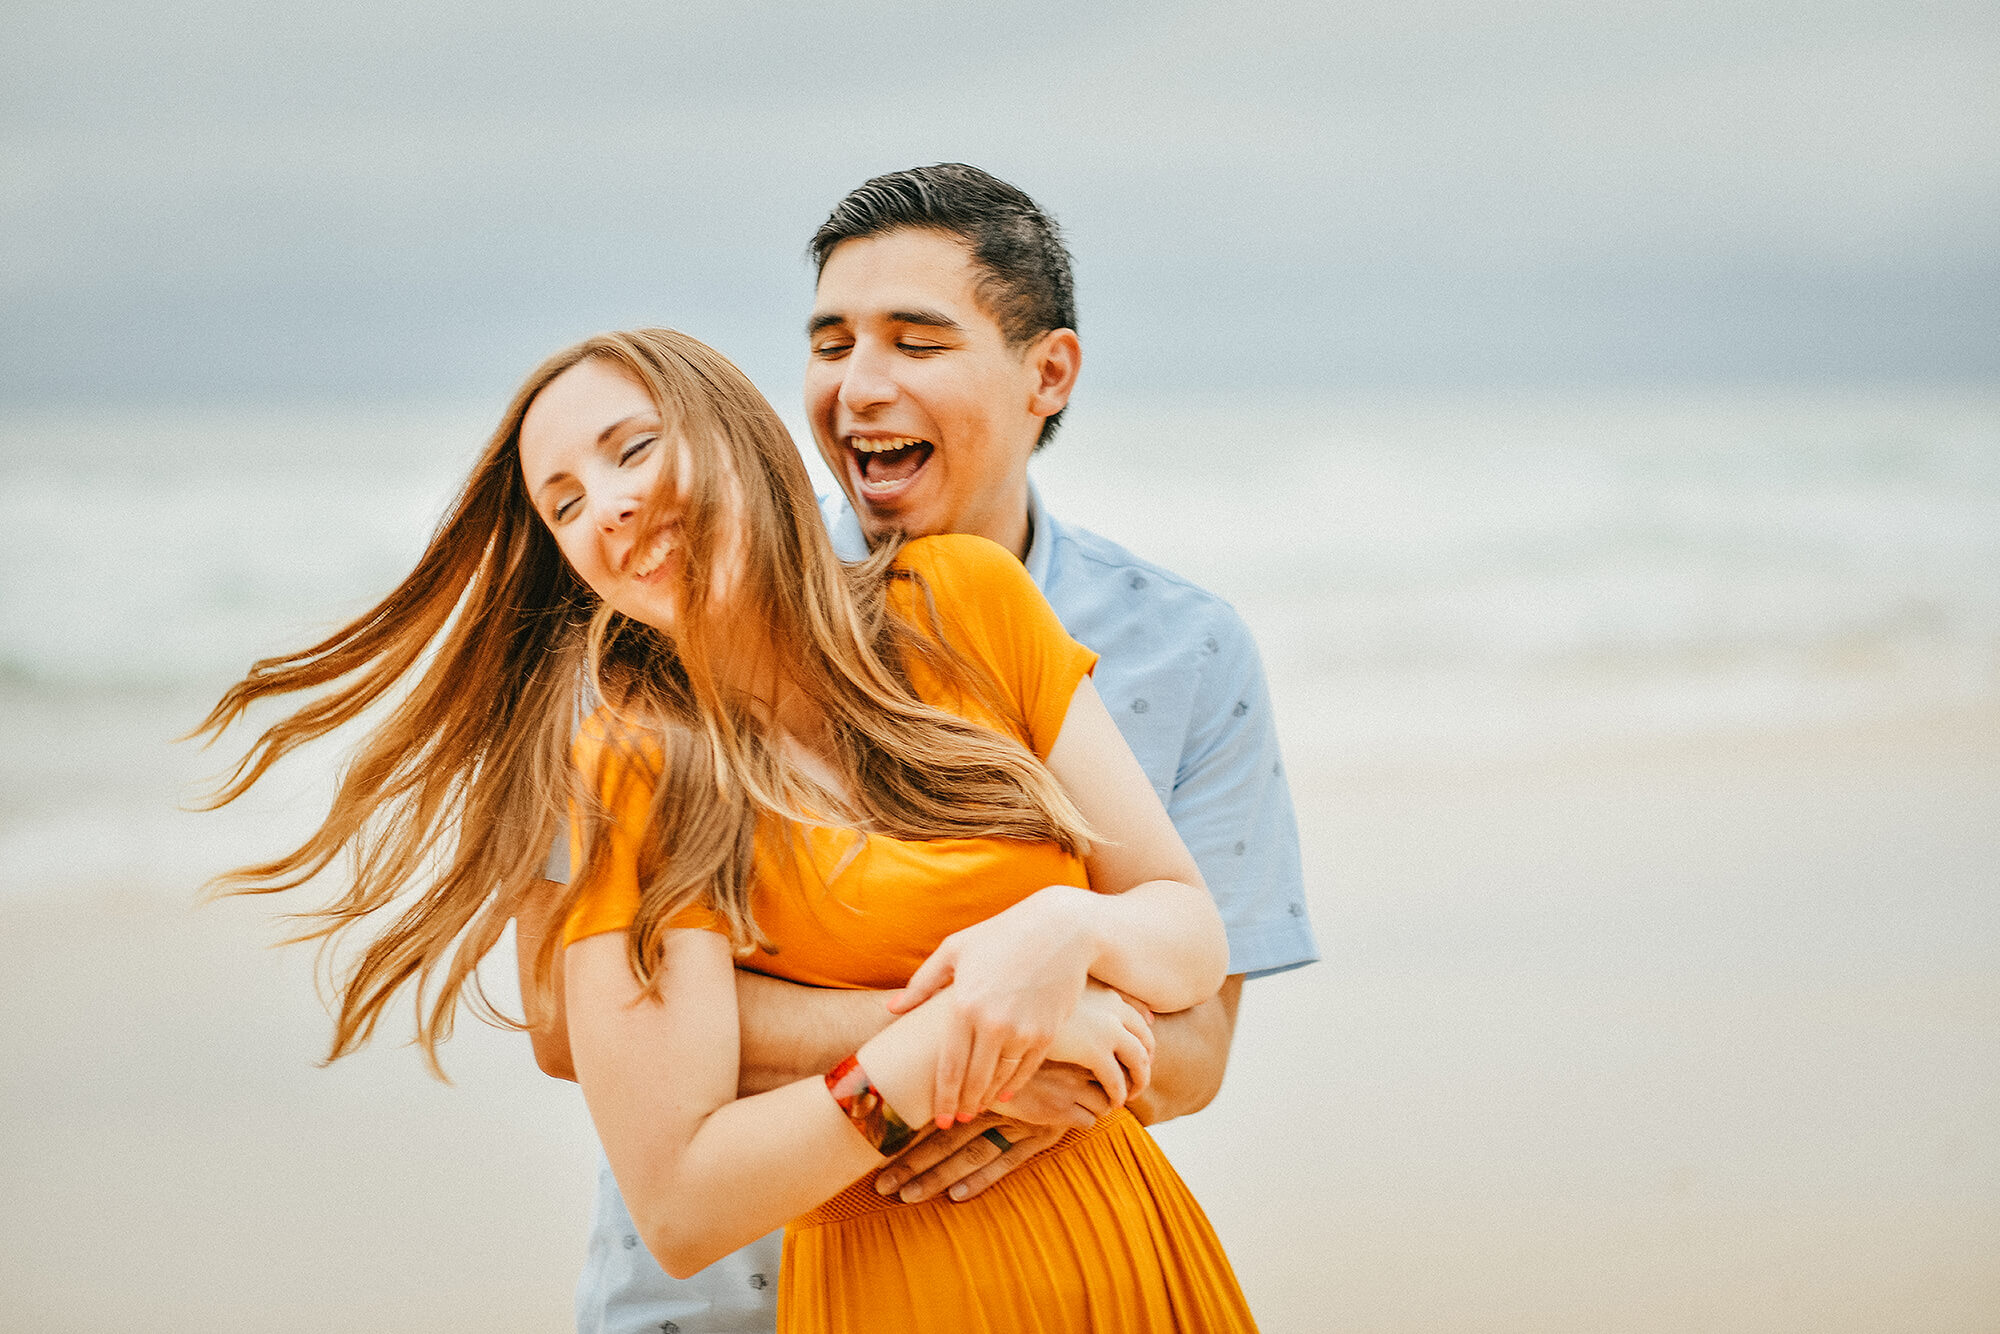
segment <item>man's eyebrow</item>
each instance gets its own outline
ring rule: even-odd
[[[912,325],[943,329],[950,331],[958,331],[963,328],[958,322],[942,312],[931,310],[891,311],[888,316],[889,323]]]
[[[964,328],[958,321],[939,311],[924,309],[889,311],[885,317],[887,323],[916,326],[956,332]],[[813,316],[809,321],[807,331],[809,337],[825,329],[849,323],[847,317],[838,313],[828,312]]]

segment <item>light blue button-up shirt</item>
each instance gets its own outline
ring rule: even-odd
[[[1305,907],[1296,822],[1259,656],[1247,628],[1226,601],[1086,530],[1062,525],[1050,517],[1030,487],[1031,538],[1025,566],[1072,636],[1100,655],[1093,682],[1194,857],[1220,910],[1230,944],[1229,971],[1256,978],[1314,962],[1318,955]],[[598,1193],[586,1263],[576,1291],[579,1334],[682,1334],[775,1329],[775,1288],[780,1234],[774,1234],[683,1281],[667,1275],[640,1244],[609,1167],[600,1161]],[[823,500],[823,512],[837,552],[849,561],[867,555],[866,539],[844,496]]]
[[[1230,945],[1229,971],[1254,978],[1295,968],[1319,958],[1305,908],[1296,821],[1260,659],[1247,627],[1225,600],[1093,533],[1054,521],[1031,486],[1027,570],[1072,636],[1100,655],[1093,682],[1197,863],[1223,918]],[[846,560],[860,559],[868,549],[858,520],[842,495],[821,502],[835,549]]]

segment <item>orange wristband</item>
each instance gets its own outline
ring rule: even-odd
[[[885,1157],[895,1156],[913,1140],[915,1133],[900,1117],[872,1084],[858,1061],[858,1052],[844,1059],[826,1074],[825,1081],[837,1104],[855,1127]]]

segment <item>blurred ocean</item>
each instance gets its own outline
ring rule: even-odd
[[[1049,507],[1229,596],[1259,635],[1294,763],[1471,757],[1605,739],[1904,716],[2000,693],[2000,392],[1752,395],[1705,392],[1648,398],[1560,396],[1382,403],[1214,398],[1135,406],[1084,401],[1035,471]],[[79,855],[117,878],[231,855],[169,808],[176,788],[215,761],[165,744],[256,656],[299,645],[366,607],[409,568],[498,411],[488,406],[252,414],[51,416],[0,421],[0,485],[10,516],[0,528],[0,890],[40,882]]]
[[[1125,413],[1053,445],[1042,477],[1051,505],[1231,597],[1259,635],[1289,742],[1331,762],[1419,753],[1436,759],[1633,736],[1900,716],[2000,693],[2000,394],[1720,394],[1711,392],[1642,398],[1531,397],[1350,407],[1301,401],[1281,408],[1218,402],[1170,413]]]

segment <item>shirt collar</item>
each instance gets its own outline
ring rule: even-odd
[[[1043,506],[1036,488],[1031,480],[1028,487],[1030,538],[1024,564],[1037,588],[1046,589],[1059,532],[1056,525]]]
[[[858,518],[842,492],[837,489],[821,500],[822,513],[836,554],[844,561],[853,562],[865,559],[869,552],[868,544],[860,526]]]
[[[1054,558],[1054,549],[1060,537],[1059,527],[1046,511],[1031,480],[1028,485],[1030,539],[1024,565],[1037,587],[1045,589]],[[844,560],[852,561],[866,558],[868,547],[857,516],[841,492],[836,491],[821,501],[830,537],[837,554]]]

